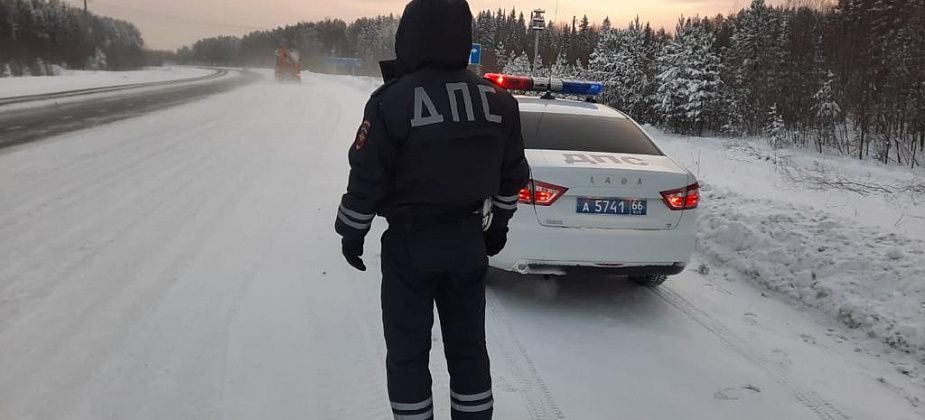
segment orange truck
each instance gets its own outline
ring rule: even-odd
[[[301,64],[298,52],[287,48],[279,48],[276,52],[276,64],[275,73],[277,81],[286,82],[301,82]]]

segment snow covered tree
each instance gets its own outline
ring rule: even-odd
[[[550,76],[562,79],[576,79],[580,77],[581,70],[577,66],[567,63],[566,51],[562,51],[558,55],[554,64],[550,67],[548,72]]]
[[[771,105],[777,102],[776,92],[780,92],[783,79],[780,69],[784,54],[781,42],[781,20],[779,14],[765,4],[765,0],[753,0],[750,7],[739,14],[732,38],[729,59],[733,73],[730,78],[736,94],[736,107],[741,111],[745,132],[754,133],[760,130]]]
[[[662,123],[678,132],[700,135],[708,124],[715,124],[718,105],[721,98],[720,59],[712,50],[714,36],[697,20],[688,20],[683,22],[679,22],[674,40],[667,45],[658,60],[660,72],[656,77],[658,85],[656,96],[656,106],[662,118]]]
[[[622,42],[622,33],[613,29],[609,24],[603,27],[599,36],[597,44],[590,56],[588,67],[586,74],[586,78],[595,80],[604,83],[606,89],[602,99],[605,103],[619,107],[620,96],[615,75],[617,53]]]
[[[45,64],[45,75],[48,76],[55,76],[60,74],[60,66],[51,63],[46,61]]]
[[[496,54],[496,65],[499,70],[507,68],[508,65],[513,62],[514,58],[513,53],[508,51],[502,42],[497,48]]]
[[[640,121],[651,122],[650,108],[654,105],[653,96],[655,89],[654,57],[648,55],[651,51],[648,47],[648,36],[637,17],[621,35],[614,56],[614,65],[612,77],[613,87],[617,90],[618,96],[617,107]]]
[[[822,152],[825,146],[834,146],[838,147],[836,137],[836,126],[842,118],[842,111],[841,106],[837,103],[833,86],[835,77],[833,73],[829,71],[827,79],[823,85],[813,97],[815,102],[813,107],[817,120],[819,133],[816,140],[818,152]]]
[[[504,74],[515,75],[532,75],[532,67],[529,57],[524,53],[520,53],[515,58],[505,65],[503,72]]]
[[[46,76],[46,65],[44,61],[40,58],[36,58],[36,59],[31,69],[31,76]]]
[[[576,49],[578,54],[580,57],[587,56],[593,51],[597,43],[597,34],[590,22],[589,18],[585,15],[580,20],[577,27],[577,32],[573,44]]]
[[[107,56],[104,51],[100,48],[96,48],[96,49],[92,57],[89,58],[86,68],[90,70],[105,70],[107,67]]]
[[[0,78],[12,77],[12,71],[10,66],[9,63],[4,63],[0,68]]]
[[[765,131],[768,136],[768,141],[771,146],[776,149],[781,147],[787,142],[786,129],[785,124],[776,104],[773,104],[768,114],[768,122]]]

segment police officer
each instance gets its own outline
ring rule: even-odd
[[[488,256],[499,254],[507,240],[507,224],[516,209],[519,191],[527,184],[529,171],[525,156],[517,101],[507,92],[466,70],[472,42],[472,16],[466,0],[415,0],[406,6],[396,37],[397,62],[403,75],[375,92],[366,106],[365,116],[349,152],[350,172],[349,184],[338,211],[335,230],[343,237],[342,248],[347,262],[359,270],[366,270],[362,257],[364,240],[376,215],[387,218],[389,228],[382,238],[382,310],[387,353],[387,378],[392,410],[396,420],[425,420],[433,418],[432,381],[428,367],[435,302],[438,311],[450,376],[452,419],[491,419],[493,408],[489,362],[485,340],[485,279]]]

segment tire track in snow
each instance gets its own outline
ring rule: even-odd
[[[486,293],[486,317],[490,318],[492,322],[487,322],[487,333],[492,347],[497,348],[511,370],[520,395],[527,408],[531,420],[565,419],[564,415],[557,405],[545,382],[540,376],[524,345],[515,337],[514,330],[510,325],[507,314],[500,301],[492,290],[488,289]]]
[[[99,195],[124,182],[124,175],[138,173],[149,167],[158,163],[158,159],[165,158],[170,154],[184,165],[197,163],[189,159],[184,159],[183,153],[188,151],[190,140],[194,134],[205,135],[218,125],[218,121],[207,121],[193,133],[188,133],[183,136],[166,136],[156,148],[144,142],[137,142],[133,145],[119,144],[104,156],[87,154],[90,158],[82,158],[71,164],[66,164],[45,172],[44,176],[35,180],[28,179],[29,174],[17,175],[17,181],[31,182],[33,183],[17,189],[21,196],[9,196],[10,203],[18,203],[5,211],[4,221],[0,225],[0,232],[5,236],[10,234],[9,230],[58,210]],[[100,166],[99,162],[110,157],[121,159],[118,164]],[[62,173],[69,175],[62,183]],[[43,192],[37,195],[36,191]]]
[[[747,361],[769,374],[778,383],[789,389],[794,398],[821,419],[826,420],[851,420],[849,416],[827,401],[815,392],[803,389],[791,382],[775,363],[754,350],[743,340],[734,334],[720,322],[677,293],[665,287],[651,289],[651,292],[720,339],[730,349],[744,357]]]

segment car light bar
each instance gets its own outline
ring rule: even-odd
[[[554,92],[572,95],[593,96],[601,95],[604,91],[605,87],[603,83],[596,82],[565,80],[554,78],[538,78],[527,76],[516,76],[492,73],[488,73],[483,76],[486,79],[503,88],[510,90],[544,92]]]

